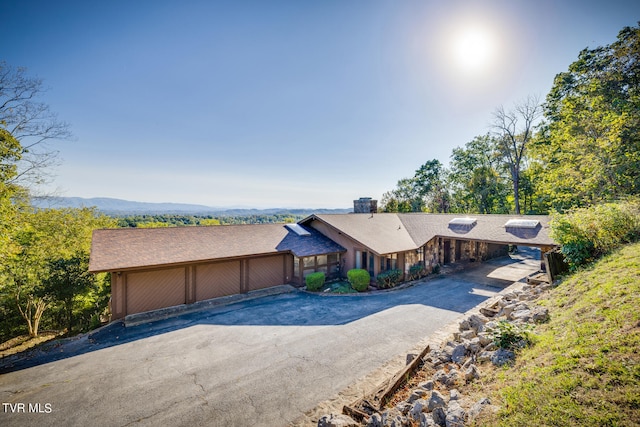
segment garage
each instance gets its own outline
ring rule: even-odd
[[[196,272],[195,277],[195,295],[196,301],[200,301],[229,295],[236,294],[241,292],[241,262],[238,260],[198,265],[195,268]]]
[[[174,268],[140,272],[134,272],[126,274],[126,309],[127,313],[136,313],[154,310],[165,307],[180,305],[185,303],[185,268]]]

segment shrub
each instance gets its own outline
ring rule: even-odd
[[[371,279],[368,271],[361,269],[352,269],[347,272],[347,277],[350,284],[352,288],[359,292],[365,291],[368,287]]]
[[[495,344],[499,347],[504,349],[513,350],[527,346],[533,342],[533,335],[532,331],[533,327],[530,325],[520,325],[504,320],[498,322],[496,329],[491,332],[491,336]]]
[[[441,267],[440,264],[435,264],[432,269],[432,273],[435,274],[439,274],[440,272]]]
[[[562,247],[561,251],[565,257],[570,267],[574,270],[581,265],[591,262],[622,244],[637,240],[640,236],[640,202],[636,200],[616,203],[610,203],[575,209],[565,214],[552,213],[551,220],[551,237],[559,243]]]
[[[426,276],[427,272],[425,268],[421,263],[419,263],[412,265],[409,269],[409,280],[416,280]]]
[[[376,278],[376,282],[379,288],[391,288],[397,285],[400,281],[402,277],[402,271],[398,269],[392,269],[378,274]]]
[[[305,281],[307,290],[312,291],[317,291],[321,289],[324,285],[325,281],[325,272],[315,272],[309,274],[305,277]]]

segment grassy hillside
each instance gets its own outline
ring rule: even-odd
[[[550,309],[551,321],[537,327],[538,339],[534,346],[522,351],[515,366],[508,369],[499,369],[490,373],[477,384],[475,392],[489,396],[493,403],[502,407],[497,413],[489,414],[476,421],[478,425],[525,426],[640,426],[640,244],[630,244],[602,259],[591,266],[568,277],[541,302]]]

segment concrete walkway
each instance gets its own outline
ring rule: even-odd
[[[463,273],[435,278],[402,290],[366,295],[326,296],[297,292],[238,302],[155,322],[126,328],[119,323],[92,334],[60,342],[31,353],[28,358],[0,364],[0,397],[5,404],[0,414],[0,426],[74,425],[83,426],[169,425],[280,426],[314,421],[307,417],[319,403],[332,399],[355,382],[364,378],[409,352],[419,343],[469,310],[538,268],[536,260],[506,258],[478,265]]]

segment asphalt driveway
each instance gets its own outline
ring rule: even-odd
[[[481,264],[463,273],[441,276],[402,290],[366,295],[328,296],[297,292],[246,301],[161,321],[126,328],[119,324],[101,330],[94,334],[60,342],[12,363],[0,362],[0,394],[3,404],[0,414],[0,425],[126,426],[131,425],[284,426],[395,356],[409,351],[419,341],[538,268],[537,261],[505,258]]]

